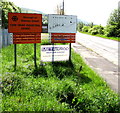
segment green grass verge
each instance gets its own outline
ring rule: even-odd
[[[120,37],[109,37],[102,35],[99,34],[93,35],[91,33],[85,32],[80,31],[80,33],[88,34],[89,35],[96,36],[107,39],[118,41],[120,41]]]
[[[110,89],[100,76],[95,73],[90,67],[86,65],[80,56],[73,51],[72,52],[72,61],[71,63],[67,61],[50,63],[51,62],[45,63],[47,65],[39,65],[40,63],[40,44],[37,44],[37,62],[38,68],[36,69],[34,68],[34,64],[33,60],[34,56],[33,50],[34,46],[33,44],[18,44],[17,47],[17,68],[15,72],[14,69],[14,49],[13,51],[14,46],[12,45],[2,49],[2,82],[1,86],[2,90],[2,111],[71,111],[84,113],[88,112],[89,113],[97,112],[97,113],[101,112],[104,113],[115,112],[117,113],[119,109],[118,98],[118,94],[117,94]],[[80,66],[82,66],[82,70],[80,72]],[[44,41],[42,42],[48,44],[46,43],[48,42]]]

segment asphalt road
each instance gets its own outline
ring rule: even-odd
[[[118,65],[118,42],[116,41],[106,39],[98,37],[85,34],[79,33],[77,33],[76,37],[76,41],[88,48],[92,50],[97,53],[111,62],[116,65]]]
[[[77,33],[76,39],[76,43],[74,43],[72,44],[72,48],[79,54],[82,56],[86,63],[102,77],[115,92],[119,92],[120,94],[120,85],[119,81],[120,77],[118,76],[119,74],[118,67],[118,42],[116,41],[105,39],[98,37],[93,36],[80,33]]]

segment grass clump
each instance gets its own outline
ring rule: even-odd
[[[33,61],[34,57],[33,51],[34,45],[32,44],[18,44],[17,47],[17,67],[15,72],[14,69],[13,45],[8,46],[7,48],[3,48],[2,51],[2,82],[1,86],[2,90],[2,111],[71,111],[84,113],[85,112],[91,113],[92,112],[109,112],[107,113],[114,112],[119,112],[119,108],[118,99],[119,99],[118,94],[117,94],[109,88],[103,79],[87,66],[79,55],[72,51],[72,62],[64,61],[51,63],[49,62],[44,65],[40,65],[40,44],[37,44],[37,67],[35,70]],[[47,43],[46,40],[45,43]]]
[[[2,90],[3,94],[10,94],[14,93],[14,91],[22,87],[23,87],[24,83],[23,82],[24,77],[23,79],[22,76],[17,76],[16,74],[12,73],[13,74],[9,73],[6,73],[2,78]]]

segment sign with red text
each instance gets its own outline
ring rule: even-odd
[[[11,33],[26,33],[30,32],[35,33],[40,32],[41,34],[42,30],[42,14],[35,14],[21,13],[8,13],[8,32]]]
[[[76,34],[74,33],[51,33],[51,43],[75,43],[75,38]]]
[[[32,43],[41,43],[41,33],[13,33],[13,44],[19,44]]]

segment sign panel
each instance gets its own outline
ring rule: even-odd
[[[11,33],[19,33],[32,32],[36,33],[37,32],[42,32],[42,14],[35,14],[21,13],[8,13],[8,32]]]
[[[60,15],[50,14],[52,15],[48,15],[48,32],[51,33],[76,33],[77,18],[76,16],[70,15]]]
[[[69,45],[41,45],[41,61],[44,62],[61,61],[65,61],[69,60]]]
[[[13,33],[13,44],[19,44],[32,43],[41,43],[41,33]]]
[[[75,43],[75,38],[76,34],[74,33],[51,33],[51,43]]]

